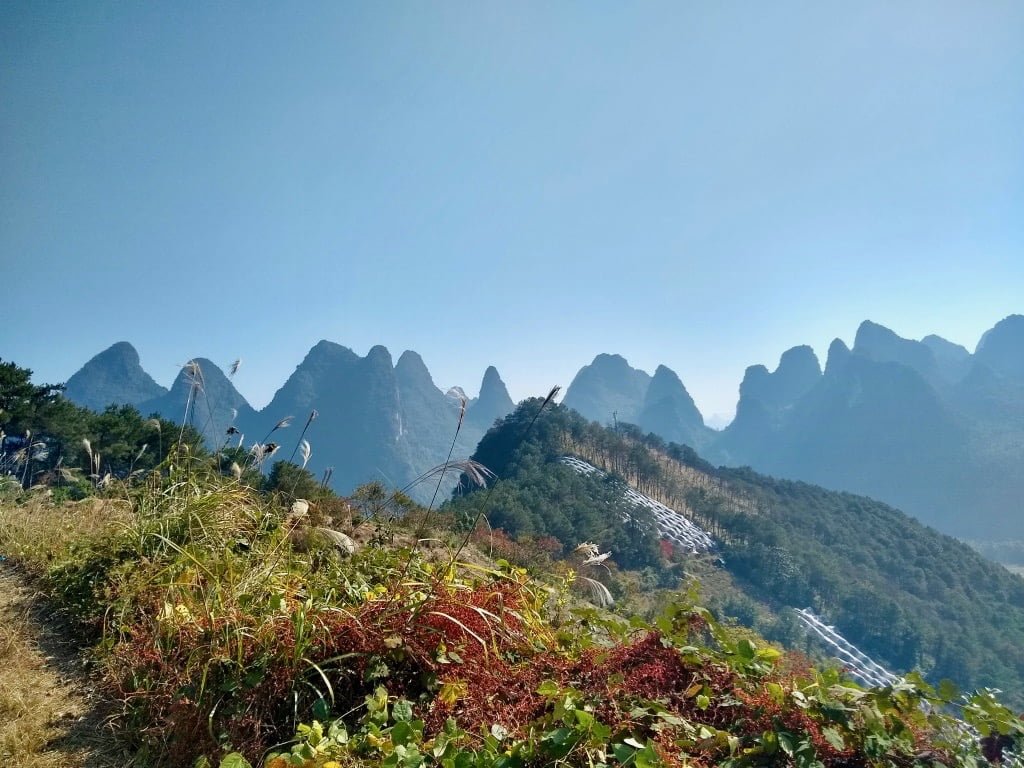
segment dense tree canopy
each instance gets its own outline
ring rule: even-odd
[[[64,477],[65,481],[90,478],[97,481],[107,476],[123,479],[135,472],[153,468],[163,460],[172,446],[187,445],[194,454],[204,452],[200,436],[190,427],[182,428],[172,422],[156,417],[144,417],[132,406],[111,406],[100,413],[75,405],[62,395],[63,385],[34,385],[31,381],[32,372],[13,363],[0,361],[0,429],[9,437],[0,449],[3,472],[11,474],[26,486],[48,477]]]

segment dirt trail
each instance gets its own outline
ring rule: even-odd
[[[130,764],[130,759],[119,753],[105,724],[104,708],[84,665],[84,658],[74,640],[73,631],[48,614],[38,596],[9,562],[0,562],[0,765],[24,768],[118,768]]]

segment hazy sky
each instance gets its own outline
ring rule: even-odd
[[[935,332],[973,349],[981,333],[1007,314],[1024,311],[1024,3],[1018,2],[512,2],[331,2],[319,3],[3,3],[0,10],[0,289],[4,302],[0,356],[36,370],[37,381],[63,381],[90,357],[119,339],[133,342],[150,374],[166,385],[190,356],[244,361],[235,383],[256,406],[264,405],[315,342],[326,337],[364,354],[373,344],[420,351],[440,387],[459,384],[474,393],[486,365],[495,363],[516,398],[564,384],[599,352],[618,352],[650,372],[661,361],[678,372],[705,414],[731,412],[745,366],[775,363],[786,347],[809,342],[822,358],[833,336],[851,341],[859,321],[870,318],[912,338]]]

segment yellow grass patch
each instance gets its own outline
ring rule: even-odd
[[[0,765],[24,768],[112,768],[130,763],[115,748],[72,642],[58,627],[43,624],[31,590],[27,588],[19,573],[6,563],[0,565]]]
[[[53,558],[64,552],[70,545],[102,537],[131,518],[127,502],[110,500],[92,499],[55,505],[43,497],[23,504],[0,505],[0,554],[16,560],[23,566],[34,571],[45,569]]]

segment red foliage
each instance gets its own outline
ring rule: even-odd
[[[414,696],[421,692],[425,672],[435,672],[443,666],[438,652],[442,647],[462,658],[464,669],[502,670],[504,657],[528,655],[531,646],[517,611],[523,604],[522,587],[509,581],[450,594],[439,589],[414,608],[408,595],[365,602],[356,612],[324,611],[306,617],[312,627],[308,645],[297,654],[293,617],[282,614],[245,636],[241,657],[231,652],[221,663],[206,664],[205,690],[199,691],[203,669],[195,660],[209,658],[212,638],[231,634],[231,627],[246,626],[245,617],[221,618],[211,622],[201,615],[178,627],[171,643],[151,630],[140,630],[114,651],[114,668],[124,672],[114,684],[124,701],[143,708],[146,721],[157,724],[144,735],[160,743],[176,764],[189,764],[197,755],[210,753],[217,747],[209,735],[208,718],[216,705],[214,733],[220,733],[235,749],[256,757],[268,746],[291,736],[293,690],[310,697],[305,686],[296,685],[303,676],[319,685],[318,675],[302,657],[313,660],[330,679],[336,710],[345,711],[360,703],[379,681],[366,679],[371,666],[383,661],[388,667],[387,687],[392,694]],[[247,685],[244,677],[256,673]]]

